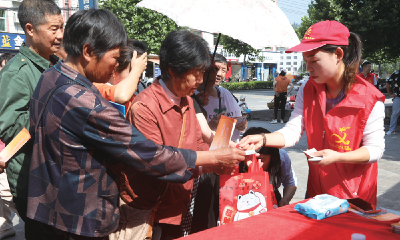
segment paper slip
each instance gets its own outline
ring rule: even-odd
[[[236,119],[230,118],[223,115],[222,115],[218,124],[217,129],[209,150],[214,150],[220,148],[228,147],[231,138],[237,121]]]
[[[2,161],[7,162],[31,137],[27,129],[25,128],[23,128],[13,140],[0,152],[0,156],[2,160]]]
[[[310,149],[306,151],[302,151],[308,156],[309,156],[308,162],[309,161],[321,161],[323,158],[319,156],[313,156],[310,154],[318,151],[314,148],[312,149]]]
[[[382,214],[377,216],[371,216],[370,218],[381,221],[392,221],[398,219],[400,219],[400,216],[397,215],[392,213],[384,213],[386,214]]]
[[[391,230],[392,232],[400,235],[400,222],[398,223],[391,224],[392,228]]]

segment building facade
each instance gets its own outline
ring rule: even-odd
[[[273,79],[279,74],[281,70],[286,70],[289,75],[297,75],[301,72],[306,70],[302,68],[302,53],[285,53],[285,47],[269,47],[262,49],[259,56],[264,60],[260,61],[258,60],[252,61],[246,60],[246,64],[244,64],[244,56],[235,56],[224,49],[222,45],[218,44],[217,52],[225,57],[228,61],[228,72],[225,78],[232,78],[240,81],[249,80],[265,81]],[[211,53],[214,52],[218,35],[199,31],[191,30],[196,34],[204,38],[207,42]]]

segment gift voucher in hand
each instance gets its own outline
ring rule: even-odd
[[[222,115],[219,121],[215,135],[209,150],[214,150],[220,148],[228,147],[231,138],[237,121],[236,119],[230,118],[223,115]]]
[[[23,128],[13,140],[0,152],[0,156],[2,161],[7,162],[31,137],[29,133],[26,128]]]

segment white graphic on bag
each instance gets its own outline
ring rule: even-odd
[[[264,196],[259,192],[255,192],[251,189],[248,194],[242,195],[238,195],[237,198],[237,211],[234,218],[234,221],[236,221],[247,218],[254,215],[258,215],[259,214],[267,211],[266,200]]]

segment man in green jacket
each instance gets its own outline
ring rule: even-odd
[[[24,128],[29,129],[30,124],[29,119],[29,106],[31,97],[41,75],[44,71],[50,67],[50,56],[58,51],[63,37],[64,30],[63,28],[64,24],[60,9],[52,0],[24,0],[19,7],[18,12],[19,22],[25,33],[25,42],[21,47],[19,53],[11,60],[6,64],[0,72],[0,138],[6,145]],[[13,156],[9,161],[6,171],[10,187],[13,197],[13,201],[20,216],[25,222],[25,235],[26,239],[37,239],[35,226],[35,221],[26,218],[29,167],[31,159],[32,144],[31,140]],[[0,164],[0,172],[2,172],[2,164]]]

